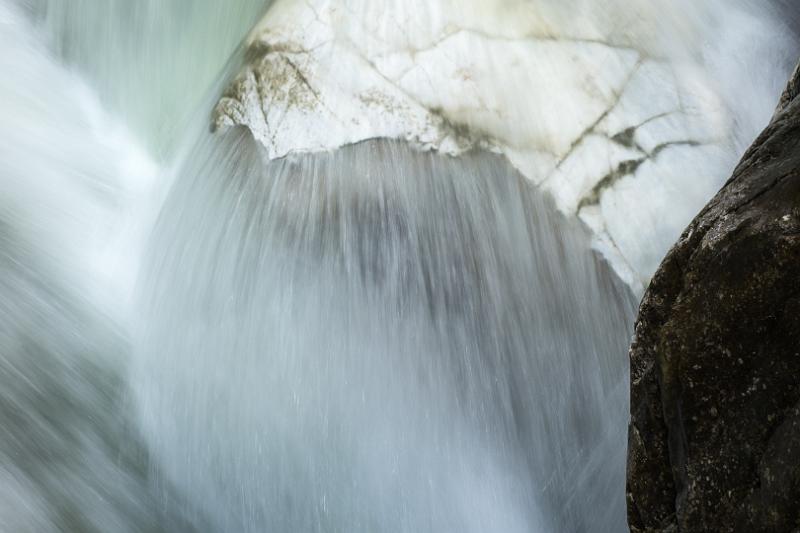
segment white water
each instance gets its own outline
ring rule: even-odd
[[[200,142],[172,191],[151,244],[143,314],[148,316],[135,384],[141,400],[145,428],[168,477],[194,494],[222,531],[476,531],[587,530],[589,517],[606,531],[622,528],[624,432],[609,430],[625,426],[624,358],[634,302],[590,251],[583,228],[565,220],[500,158],[478,153],[458,159],[414,152],[403,144],[370,142],[342,149],[330,155],[301,156],[266,164],[254,139],[236,131],[218,143]]]
[[[457,159],[417,152],[398,142],[370,141],[333,152],[266,162],[257,144],[242,130],[216,137],[207,132],[206,120],[237,44],[266,7],[264,1],[4,1],[0,3],[0,87],[0,445],[0,532],[127,531],[423,532],[612,531],[624,530],[624,467],[627,413],[626,349],[634,310],[630,293],[589,248],[586,228],[562,216],[499,156],[474,152]],[[737,29],[752,26],[749,19],[709,31],[708,64],[729,89],[741,147],[767,118],[787,65],[752,59],[784,42],[780,27],[760,41],[742,41]]]

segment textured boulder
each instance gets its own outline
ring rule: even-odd
[[[273,160],[291,153],[324,152],[371,139],[403,139],[415,146],[457,156],[476,147],[504,155],[523,176],[553,197],[559,210],[584,222],[593,234],[593,244],[625,283],[640,296],[663,256],[695,214],[724,183],[744,146],[738,139],[753,137],[769,116],[776,68],[785,77],[786,31],[772,16],[770,5],[749,0],[674,0],[668,3],[637,0],[372,0],[367,2],[275,1],[248,39],[245,63],[216,106],[212,125],[218,132],[237,125],[247,127]],[[730,74],[742,70],[751,75],[731,89]]]
[[[631,351],[631,420],[629,436],[627,495],[631,531],[729,532],[800,531],[800,97],[800,74],[796,71],[769,126],[748,150],[729,181],[693,221],[663,261],[642,301]]]

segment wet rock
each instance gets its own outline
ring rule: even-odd
[[[729,181],[693,221],[659,267],[642,301],[631,351],[631,420],[629,431],[627,498],[630,528],[636,532],[759,532],[800,531],[800,97],[800,72],[796,71],[770,124],[748,150]]]

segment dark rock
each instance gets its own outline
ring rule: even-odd
[[[796,71],[769,126],[748,150],[730,180],[693,221],[662,263],[642,301],[631,351],[631,420],[629,435],[627,499],[630,528],[636,532],[800,532],[800,97],[800,71]]]

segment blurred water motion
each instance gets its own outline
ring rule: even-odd
[[[0,87],[0,428],[0,532],[67,532],[183,531],[206,530],[202,521],[190,524],[181,517],[180,495],[170,489],[168,482],[153,478],[149,453],[138,432],[126,383],[131,351],[128,323],[139,251],[147,224],[162,193],[152,187],[161,172],[141,140],[103,108],[103,96],[92,89],[48,47],[49,35],[31,16],[30,5],[2,1],[0,11]],[[228,37],[234,47],[254,18]],[[195,100],[209,90],[197,84]],[[68,9],[61,1],[53,9]],[[142,92],[152,98],[159,96],[156,92]],[[140,88],[153,81],[141,80]]]
[[[197,111],[209,105],[202,101],[208,90],[222,79],[221,70],[242,39],[263,13],[272,0],[235,0],[222,2],[218,0],[17,0],[23,3],[50,48],[66,65],[75,69],[91,84],[105,107],[116,114],[150,151],[156,157],[164,156],[181,141],[183,128],[201,113]]]
[[[222,531],[525,531],[620,530],[624,528],[624,455],[627,412],[625,350],[634,301],[589,249],[585,230],[561,216],[501,158],[480,152],[457,159],[416,151],[399,142],[372,141],[326,153],[265,162],[255,141],[243,130],[196,147],[164,206],[148,256],[140,347],[134,383],[147,437],[169,478],[194,495]]]
[[[292,155],[271,162],[246,130],[235,128],[220,136],[208,132],[208,116],[220,89],[240,60],[237,46],[269,5],[265,0],[0,0],[0,169],[0,532],[409,532],[623,531],[628,345],[635,301],[632,295],[590,248],[586,228],[561,214],[502,157],[478,150],[456,158],[418,151],[399,141],[373,140],[321,154]]]

